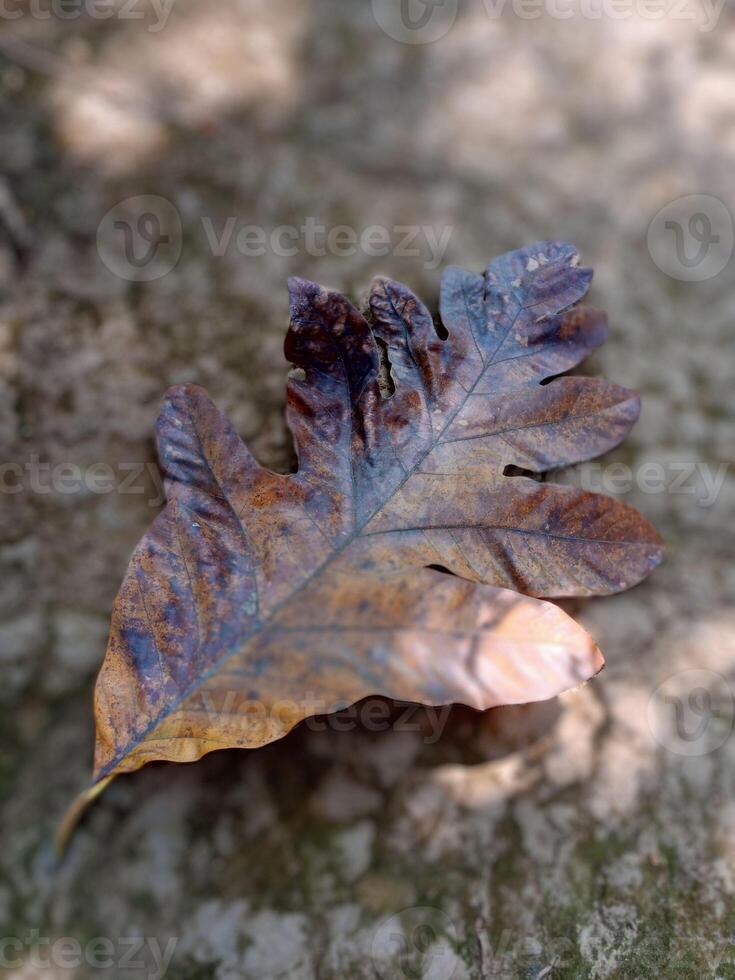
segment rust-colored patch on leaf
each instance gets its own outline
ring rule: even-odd
[[[291,364],[287,415],[298,455],[298,472],[282,476],[261,467],[201,388],[186,385],[169,391],[156,428],[169,501],[138,546],[115,604],[107,655],[97,683],[95,781],[136,769],[153,760],[193,761],[215,748],[260,746],[281,736],[306,716],[322,714],[371,694],[435,705],[459,701],[477,708],[547,699],[592,677],[603,664],[591,637],[555,605],[537,598],[611,593],[631,587],[661,561],[661,540],[635,510],[611,498],[506,474],[508,466],[539,472],[598,456],[622,441],[639,414],[637,395],[599,378],[555,377],[575,366],[606,339],[605,316],[579,306],[592,278],[571,245],[549,241],[494,259],[483,276],[450,267],[442,281],[441,318],[448,337],[441,339],[425,306],[403,285],[381,278],[371,288],[369,321],[342,296],[303,280],[291,280],[291,324],[284,349]],[[387,348],[393,393],[381,391],[378,340]]]

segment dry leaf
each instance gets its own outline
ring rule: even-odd
[[[661,560],[657,533],[634,509],[610,498],[505,473],[510,465],[535,473],[595,457],[622,441],[639,414],[637,395],[604,380],[574,377],[540,383],[574,367],[606,339],[605,316],[578,306],[592,279],[570,244],[542,243],[502,256],[482,276],[450,267],[441,282],[441,329],[407,287],[381,278],[373,285],[366,319],[341,295],[300,279],[291,281],[292,320],[285,353],[295,366],[288,383],[288,419],[298,454],[298,472],[282,476],[260,466],[202,389],[188,385],[170,390],[158,422],[159,452],[169,501],[136,550],[115,604],[108,653],[96,686],[96,782],[156,760],[191,761],[216,748],[257,746],[282,736],[302,718],[330,711],[372,694],[435,705],[459,701],[477,708],[546,699],[593,676],[603,661],[589,635],[556,606],[536,598],[613,593],[636,584]],[[386,350],[394,391],[386,396],[379,345]]]

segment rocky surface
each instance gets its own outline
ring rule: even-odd
[[[154,977],[197,978],[634,978],[735,976],[735,645],[733,332],[735,319],[733,263],[701,282],[684,282],[656,266],[647,247],[648,224],[667,203],[685,194],[715,195],[733,211],[735,23],[726,9],[712,32],[683,17],[616,19],[490,16],[481,2],[463,4],[449,33],[433,43],[404,45],[386,35],[362,0],[219,0],[217,7],[179,0],[161,30],[150,6],[147,20],[93,17],[0,19],[0,454],[4,484],[0,502],[1,799],[0,936],[8,975],[18,978]],[[378,271],[404,280],[435,306],[440,263],[478,267],[499,251],[545,237],[571,238],[597,271],[592,300],[611,314],[611,341],[586,368],[643,392],[644,416],[626,445],[597,466],[561,477],[622,495],[656,522],[668,543],[667,563],[633,593],[580,605],[578,613],[605,651],[608,667],[596,681],[554,703],[475,716],[455,710],[437,741],[431,717],[413,716],[391,731],[299,729],[258,753],[218,753],[193,766],[154,766],[113,784],[78,829],[62,867],[53,869],[49,842],[68,801],[88,781],[93,740],[91,696],[112,600],[133,546],[161,503],[152,439],[156,409],[167,385],[189,379],[205,386],[266,464],[288,468],[292,451],[283,419],[286,276],[307,275],[359,298]],[[104,215],[122,200],[146,194],[170,200],[181,220],[181,258],[173,270],[151,282],[133,282]],[[255,256],[242,254],[235,235],[245,226],[303,228],[309,219],[327,228],[388,228],[390,255],[299,238]],[[407,247],[402,225],[423,228]]]

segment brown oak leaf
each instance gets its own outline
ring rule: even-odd
[[[291,323],[284,350],[294,369],[289,377],[287,417],[298,457],[298,472],[282,474],[263,469],[201,388],[186,385],[169,391],[156,428],[168,502],[136,549],[114,607],[108,650],[96,687],[95,792],[113,776],[156,760],[192,761],[217,748],[258,746],[280,737],[301,720],[374,695],[431,705],[462,703],[478,708],[547,699],[592,677],[604,663],[589,635],[546,597],[600,595],[627,589],[648,574],[662,557],[661,542],[651,526],[634,508],[604,496],[508,474],[509,466],[536,473],[596,457],[621,442],[639,415],[637,395],[603,379],[557,376],[575,366],[606,339],[605,316],[578,305],[592,279],[572,245],[547,241],[496,258],[481,275],[449,267],[442,278],[440,327],[407,287],[383,278],[375,281],[364,316],[341,295],[304,280],[291,280]],[[381,381],[381,346],[388,357],[392,392]]]

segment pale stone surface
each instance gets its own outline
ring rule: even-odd
[[[647,225],[665,203],[687,193],[715,194],[734,211],[735,117],[731,112],[735,31],[726,10],[713,31],[705,30],[707,7],[690,0],[696,18],[561,19],[490,16],[481,1],[463,4],[449,34],[430,45],[402,45],[383,34],[365,0],[198,4],[181,0],[158,33],[137,20],[34,19],[0,22],[0,169],[5,177],[0,201],[0,460],[21,466],[0,475],[0,602],[2,850],[0,860],[0,938],[19,938],[23,948],[14,978],[120,977],[126,939],[145,937],[142,969],[124,972],[130,980],[156,975],[156,952],[176,940],[167,976],[181,980],[376,979],[373,944],[382,924],[397,915],[411,956],[424,956],[425,976],[464,978],[726,978],[735,969],[735,615],[734,326],[733,264],[705,283],[686,284],[660,272],[646,248]],[[293,454],[283,417],[288,274],[306,275],[360,298],[377,272],[404,280],[435,308],[441,265],[451,262],[477,269],[499,251],[544,237],[571,238],[597,272],[590,300],[610,312],[611,340],[586,369],[642,391],[644,416],[628,442],[609,457],[558,478],[618,495],[654,519],[667,541],[668,562],[642,587],[619,597],[569,605],[600,642],[608,667],[594,682],[549,704],[501,711],[481,720],[456,711],[436,744],[415,732],[300,732],[259,752],[215,754],[193,766],[154,766],[112,784],[74,836],[65,864],[53,872],[49,841],[67,803],[90,777],[92,688],[114,596],[130,553],[163,499],[151,435],[166,386],[188,380],[204,385],[265,463],[286,470]],[[166,197],[181,215],[184,248],[174,271],[138,286],[108,271],[94,246],[101,218],[119,201],[143,193]],[[309,218],[327,227],[388,227],[391,254],[339,253],[320,240],[309,255],[303,226]],[[104,938],[113,946],[111,967],[33,965],[35,940]],[[237,247],[245,226],[261,226],[267,239],[284,223],[299,228],[295,255],[268,245],[263,255],[247,256]],[[449,926],[417,929],[410,910],[430,908],[448,917]],[[420,229],[407,255],[399,225]],[[387,976],[410,977],[398,959]],[[31,59],[18,36],[45,53]]]

